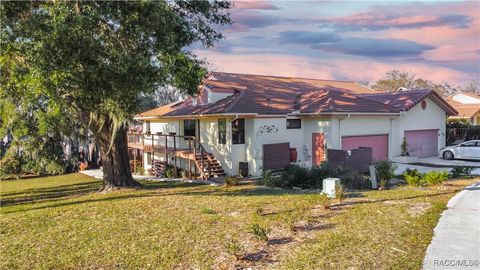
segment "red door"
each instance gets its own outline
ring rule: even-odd
[[[368,147],[372,149],[373,160],[388,159],[388,135],[383,134],[381,135],[354,136],[342,137],[342,150],[349,150],[356,149],[360,147]]]
[[[312,133],[312,165],[320,165],[324,160],[325,162],[325,137],[324,133]]]
[[[405,131],[404,134],[407,142],[409,155],[416,157],[427,157],[436,156],[438,152],[438,129],[432,130],[413,130]]]

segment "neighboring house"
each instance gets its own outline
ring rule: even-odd
[[[403,137],[407,139],[410,155],[420,157],[435,156],[440,148],[445,146],[445,118],[457,113],[447,102],[434,91],[410,91],[389,93],[377,92],[353,82],[237,74],[213,72],[204,82],[198,97],[190,98],[139,114],[134,119],[145,122],[143,130],[154,135],[144,137],[142,142],[128,146],[144,149],[144,167],[146,171],[151,167],[152,153],[154,159],[178,162],[183,168],[192,158],[192,148],[187,144],[198,143],[208,153],[213,169],[231,175],[239,175],[239,162],[248,162],[249,175],[260,176],[263,169],[276,169],[292,161],[305,166],[318,165],[327,160],[326,149],[338,149],[349,150],[361,147],[372,147],[374,159],[385,159],[400,156]],[[203,171],[202,165],[198,163],[200,146],[195,146],[197,168]],[[183,135],[195,137],[194,143],[189,137],[183,139]],[[177,153],[172,152],[172,146]]]
[[[453,108],[454,107],[458,112],[458,115],[449,117],[455,119],[467,119],[470,124],[475,125],[480,125],[480,95],[473,93],[465,93],[461,92],[447,98],[447,100]]]

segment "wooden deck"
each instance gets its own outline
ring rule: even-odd
[[[182,158],[188,160],[189,176],[196,178],[197,175],[206,180],[215,177],[221,177],[225,175],[224,171],[219,161],[215,158],[213,154],[207,152],[198,139],[192,136],[186,136],[171,134],[127,134],[128,148],[134,152],[134,164],[136,164],[137,151],[147,152],[152,154],[152,158],[160,157],[164,157],[164,161],[173,165],[177,169],[177,158]],[[193,164],[194,170],[191,170],[192,166]]]

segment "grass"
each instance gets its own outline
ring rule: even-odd
[[[145,190],[124,190],[103,194],[96,192],[101,184],[98,180],[79,174],[1,182],[1,213],[0,222],[1,244],[0,269],[191,269],[251,267],[258,269],[343,269],[352,267],[358,269],[419,269],[436,224],[449,198],[473,180],[454,181],[442,189],[402,187],[384,191],[350,191],[342,204],[334,200],[330,210],[324,210],[317,192],[287,191],[272,189],[261,189],[252,185],[245,185],[226,188],[175,182],[143,182]],[[257,224],[262,228],[268,228],[268,242],[260,241],[249,233],[250,224]],[[236,249],[228,248],[233,241]]]

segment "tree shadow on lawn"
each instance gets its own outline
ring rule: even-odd
[[[32,189],[28,189],[17,192],[6,193],[2,194],[2,198],[0,202],[0,207],[30,203],[37,201],[53,201],[57,199],[61,199],[66,197],[70,197],[84,195],[98,190],[101,184],[97,182],[87,182],[85,183],[81,183],[51,187]]]
[[[141,198],[165,196],[176,196],[180,195],[189,196],[275,196],[288,194],[295,195],[299,195],[306,194],[293,190],[261,189],[247,189],[233,190],[223,187],[213,187],[202,184],[185,182],[171,181],[159,182],[145,181],[141,181],[143,187],[138,190],[121,190],[103,194],[105,197],[91,199],[57,202],[61,200],[66,200],[89,194],[97,194],[102,181],[95,181],[97,182],[84,183],[45,188],[31,189],[15,193],[9,193],[8,195],[16,195],[25,194],[25,197],[17,197],[6,200],[2,199],[1,206],[11,206],[38,202],[41,203],[53,203],[34,207],[16,209],[12,211],[4,210],[4,213],[24,212],[49,208],[53,208],[86,203],[132,199],[137,198]],[[199,187],[201,189],[191,189]]]
[[[137,191],[121,190],[117,192],[106,193],[104,197],[84,200],[77,200],[54,203],[40,206],[9,211],[4,211],[4,213],[22,212],[50,208],[54,208],[79,204],[97,202],[123,200],[137,198],[143,198],[165,196],[176,196],[180,195],[191,196],[268,196],[295,195],[303,195],[312,194],[294,190],[264,189],[240,189],[232,190],[228,188],[213,187],[195,183],[166,181],[164,182],[156,182],[142,181],[143,188]],[[2,198],[1,206],[6,206],[24,204],[30,203],[39,200],[43,203],[54,202],[61,200],[65,200],[91,193],[95,193],[101,185],[101,181],[93,182],[60,186],[48,188],[33,189],[26,191],[16,193],[19,194],[26,194],[26,197],[18,197],[5,200]],[[341,203],[336,206],[346,205],[350,205],[410,199],[425,197],[431,197],[454,193],[459,190],[448,191],[448,192],[391,198],[367,200],[361,200]],[[190,189],[195,187],[202,187],[199,189]],[[7,195],[12,195],[12,192]]]

